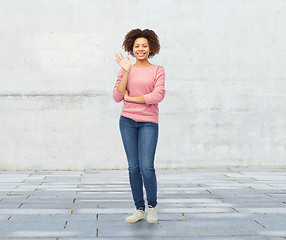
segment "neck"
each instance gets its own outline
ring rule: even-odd
[[[137,58],[135,65],[137,67],[147,67],[151,65],[153,65],[146,59],[142,60],[138,60]]]

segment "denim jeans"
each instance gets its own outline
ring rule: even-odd
[[[155,171],[154,166],[154,160],[158,137],[158,124],[150,122],[137,122],[129,118],[121,116],[119,121],[121,136],[128,162],[129,178],[131,188],[134,202],[135,202],[136,209],[141,209],[145,210],[145,204],[143,194],[143,182],[145,187],[147,197],[147,201],[149,206],[154,207],[157,205],[157,183]]]

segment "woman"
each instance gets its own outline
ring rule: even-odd
[[[145,30],[135,29],[128,32],[123,43],[124,50],[136,58],[136,63],[132,66],[129,57],[125,58],[122,53],[115,55],[115,60],[121,67],[113,92],[113,97],[116,102],[124,101],[119,123],[122,140],[128,161],[129,179],[136,211],[125,220],[129,223],[134,223],[146,217],[145,210],[145,204],[143,194],[143,182],[145,187],[148,204],[148,212],[147,219],[148,223],[153,223],[157,222],[158,218],[155,208],[157,204],[157,183],[154,165],[154,160],[158,136],[158,103],[163,100],[165,93],[165,76],[164,67],[151,64],[148,59],[159,53],[160,47],[159,40],[154,31],[146,29]]]

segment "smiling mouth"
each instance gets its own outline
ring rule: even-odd
[[[145,56],[145,53],[137,53],[138,56],[141,57]]]

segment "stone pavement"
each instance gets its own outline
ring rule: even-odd
[[[286,239],[286,176],[285,169],[225,169],[221,170],[205,169],[196,169],[192,170],[157,170],[158,186],[158,210],[159,220],[157,224],[148,224],[146,220],[133,224],[125,224],[125,218],[135,210],[133,204],[128,179],[128,174],[127,170],[99,171],[54,171],[0,172],[0,239],[124,239],[161,239],[206,239],[229,240],[245,239],[254,240],[259,239],[270,240]]]

